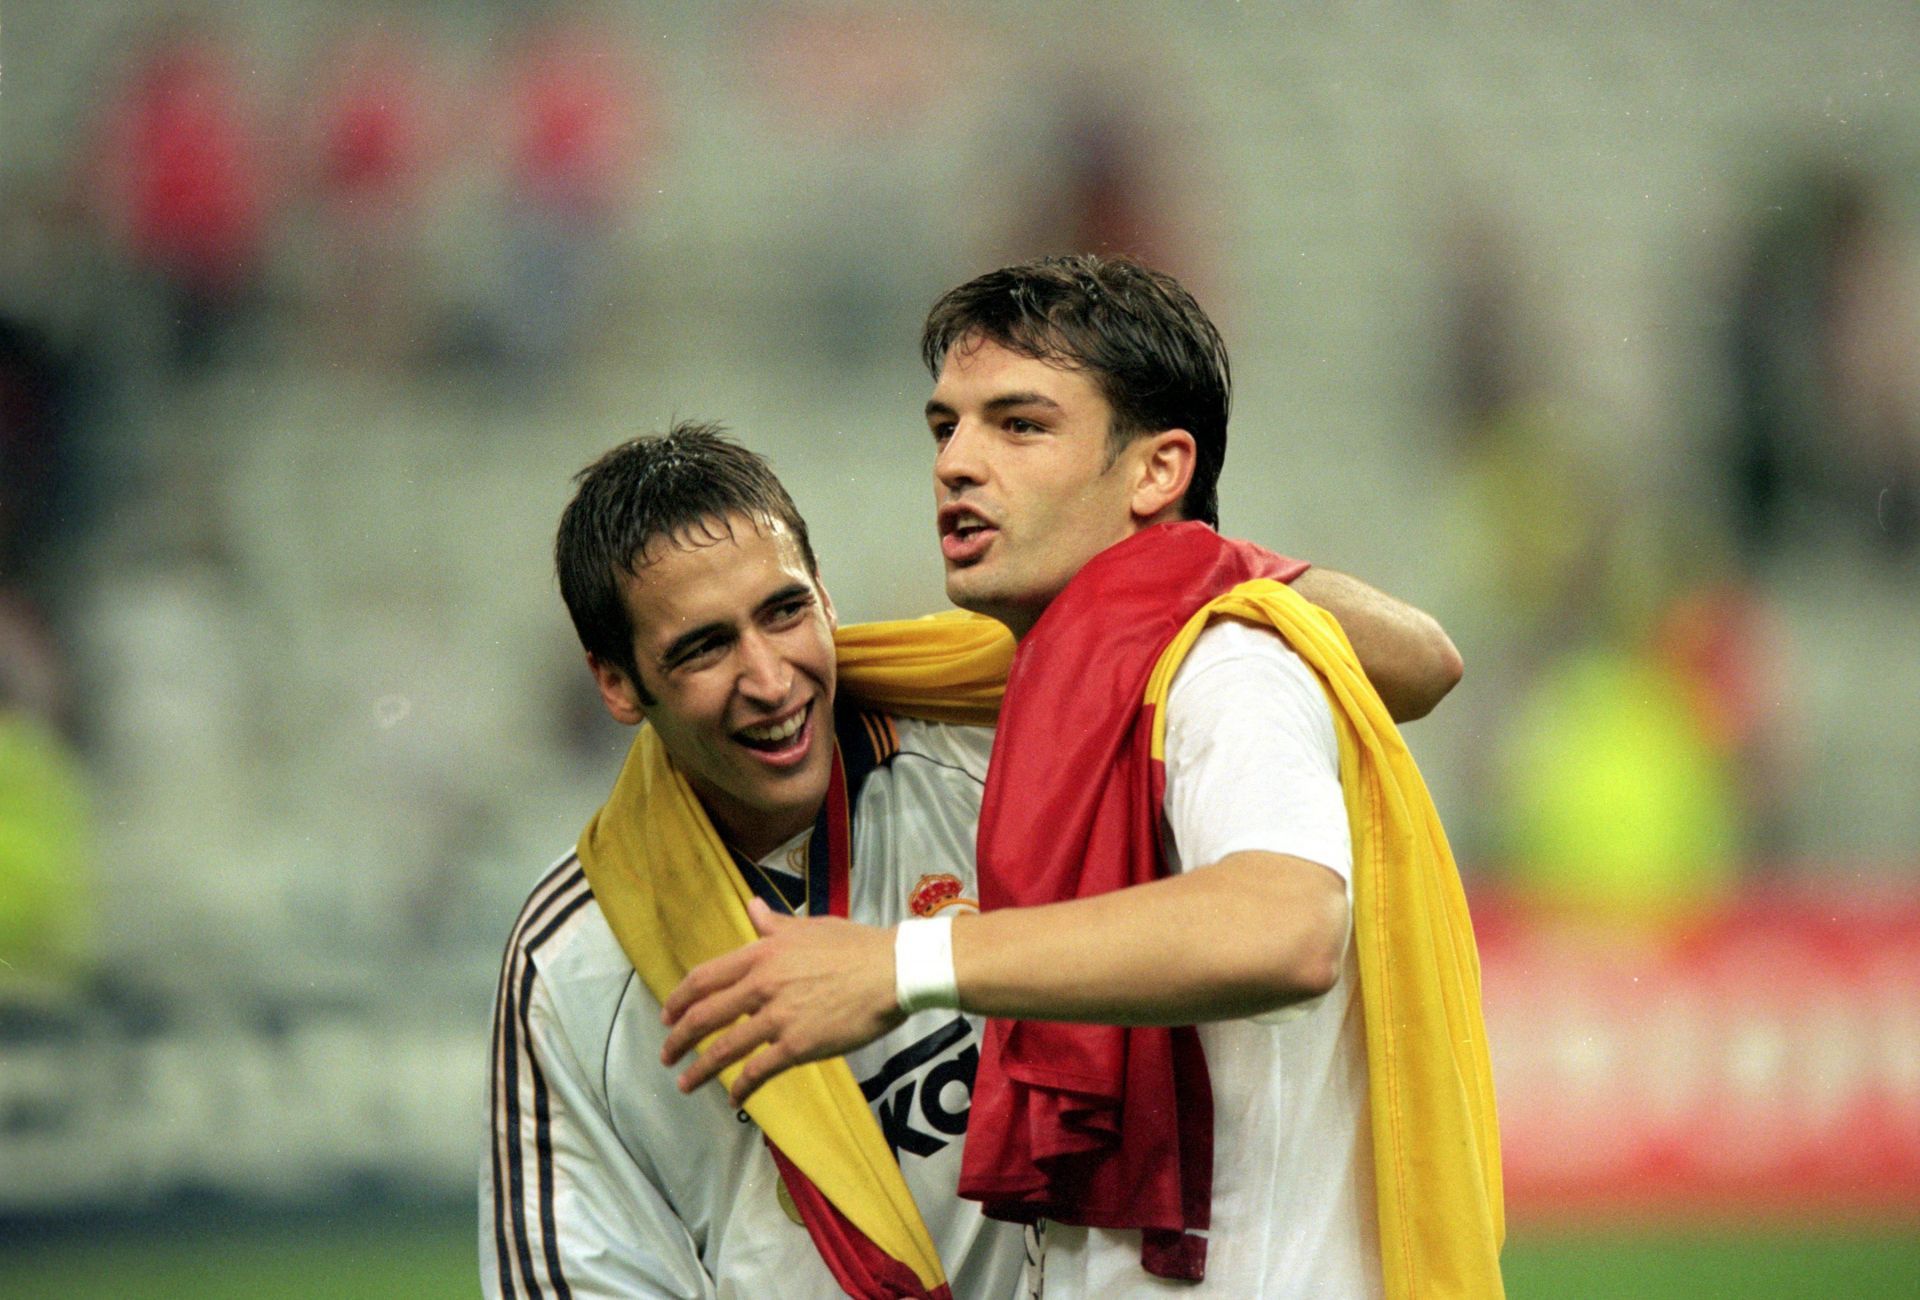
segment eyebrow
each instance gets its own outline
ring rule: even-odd
[[[756,607],[756,612],[762,612],[772,607],[786,603],[798,597],[812,598],[813,593],[811,587],[805,583],[795,582],[787,585],[770,594]]]
[[[1063,410],[1057,402],[1041,393],[1033,391],[1017,391],[995,396],[986,401],[983,408],[987,414],[998,414],[1010,409],[1025,407],[1041,407],[1057,412]],[[925,408],[926,418],[956,416],[953,407],[935,399],[927,402]]]
[[[715,620],[690,629],[672,640],[660,653],[660,664],[669,667],[701,641],[716,635],[731,635],[734,625],[724,620]],[[805,583],[794,582],[782,587],[771,593],[755,607],[756,614],[800,597],[811,598],[811,590]]]
[[[731,624],[719,619],[690,629],[674,639],[660,652],[659,661],[663,667],[671,667],[698,643],[710,637],[731,632]]]

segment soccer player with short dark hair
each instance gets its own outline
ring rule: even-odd
[[[744,1098],[794,1062],[852,1047],[907,1008],[942,1007],[988,1016],[960,1190],[998,1217],[1033,1224],[1048,1297],[1147,1295],[1177,1279],[1184,1294],[1252,1297],[1497,1295],[1503,1222],[1497,1139],[1471,928],[1445,837],[1411,759],[1340,629],[1291,590],[1305,566],[1214,531],[1214,482],[1224,455],[1229,374],[1217,331],[1176,281],[1130,262],[1078,256],[1004,269],[955,288],[932,308],[922,346],[936,385],[926,407],[948,598],[1006,625],[1018,639],[983,803],[978,846],[982,911],[871,934],[799,921],[766,929],[761,942],[697,968],[667,1002],[669,1060],[703,1046],[681,1079],[691,1087],[740,1062],[731,1093]]]

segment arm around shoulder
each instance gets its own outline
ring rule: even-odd
[[[1342,626],[1362,666],[1394,720],[1403,723],[1425,717],[1459,682],[1465,669],[1460,654],[1439,622],[1428,614],[1344,573],[1313,566],[1292,583],[1299,595],[1333,614]]]

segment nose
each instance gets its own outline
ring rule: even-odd
[[[755,632],[742,638],[740,645],[740,668],[738,686],[740,693],[752,702],[769,707],[776,707],[786,702],[793,679],[792,666],[774,643],[762,633]]]
[[[937,452],[934,469],[937,483],[951,492],[981,483],[983,470],[980,454],[981,440],[972,421],[961,418]]]

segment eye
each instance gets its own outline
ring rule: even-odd
[[[728,644],[728,639],[720,636],[714,636],[701,639],[678,649],[666,664],[668,671],[696,669],[710,665],[721,658]]]
[[[944,445],[953,435],[955,428],[954,422],[947,421],[930,424],[930,429],[934,442],[938,445]]]
[[[770,624],[777,627],[787,627],[799,621],[810,611],[814,603],[811,596],[802,594],[778,602],[768,608],[767,617]]]
[[[1011,432],[1021,434],[1037,433],[1042,432],[1042,427],[1034,422],[1021,417],[1009,417],[1005,427]]]

